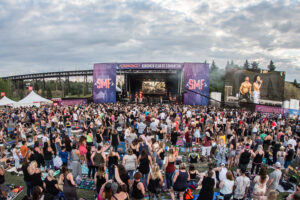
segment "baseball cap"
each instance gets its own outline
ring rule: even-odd
[[[276,162],[275,165],[277,168],[281,168],[281,164],[278,162]]]

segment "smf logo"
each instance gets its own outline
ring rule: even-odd
[[[202,90],[205,85],[206,85],[205,83],[205,79],[196,80],[194,79],[189,79],[188,86],[189,90],[193,90],[197,89]]]
[[[106,79],[102,79],[101,78],[97,79],[97,83],[96,81],[97,87],[98,89],[107,88],[107,89],[111,87],[112,85],[111,78]]]

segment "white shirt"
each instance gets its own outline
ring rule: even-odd
[[[295,148],[295,147],[297,144],[297,142],[293,139],[289,139],[287,143],[287,145],[291,144],[293,147],[294,150]]]
[[[192,113],[189,109],[186,114],[188,118],[191,118]]]
[[[224,184],[220,191],[220,193],[225,194],[223,195],[230,194],[233,192],[234,181],[233,181],[226,179],[224,180]]]
[[[43,136],[42,138],[42,142],[44,146],[44,143],[49,141],[49,138],[47,136]]]
[[[247,176],[243,177],[245,176],[240,176],[236,178],[235,183],[236,189],[235,189],[233,197],[237,199],[243,199],[247,186],[249,189],[250,185],[250,180]]]
[[[222,181],[226,179],[226,174],[228,170],[226,169],[228,168],[222,167],[221,168],[219,172],[219,177],[220,181]]]

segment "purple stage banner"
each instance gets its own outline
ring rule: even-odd
[[[116,101],[116,66],[113,64],[94,64],[93,81],[93,95],[94,103],[115,103]]]
[[[78,105],[87,104],[87,99],[64,99],[60,101],[59,104],[59,105],[64,106],[69,106]]]
[[[261,105],[256,105],[255,111],[257,112],[270,113],[279,114],[283,114],[285,113],[287,109],[284,109],[280,107],[271,106]]]
[[[117,63],[115,64],[117,69],[182,69],[183,65],[182,63]]]
[[[185,90],[184,97],[184,104],[189,105],[208,105],[209,101],[210,100],[206,97],[209,97],[209,66],[208,64],[200,63],[184,63],[184,92]]]

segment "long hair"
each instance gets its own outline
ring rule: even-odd
[[[29,166],[29,174],[32,174],[30,175],[34,174],[37,167],[37,162],[36,161],[32,161]]]
[[[154,164],[154,166],[152,168],[151,178],[154,180],[158,178],[159,178],[160,174],[161,174],[159,166],[156,164]]]
[[[43,148],[44,152],[48,150],[49,145],[48,142],[44,142],[44,147]]]
[[[144,159],[145,159],[149,156],[148,155],[145,149],[143,149],[141,154],[141,158]]]
[[[54,178],[53,173],[54,175],[54,171],[52,169],[48,171],[48,176],[52,178],[53,179]]]
[[[259,145],[257,150],[259,154],[262,154],[263,152],[263,146],[261,145]]]
[[[120,164],[118,166],[119,175],[120,177],[124,175],[128,174],[124,166]]]
[[[103,164],[101,164],[98,168],[97,175],[101,177],[105,174],[105,168]]]
[[[112,146],[110,149],[109,156],[113,156],[114,148]]]
[[[267,171],[265,167],[262,167],[259,174],[260,176],[260,183],[263,184],[265,183],[267,176]]]

